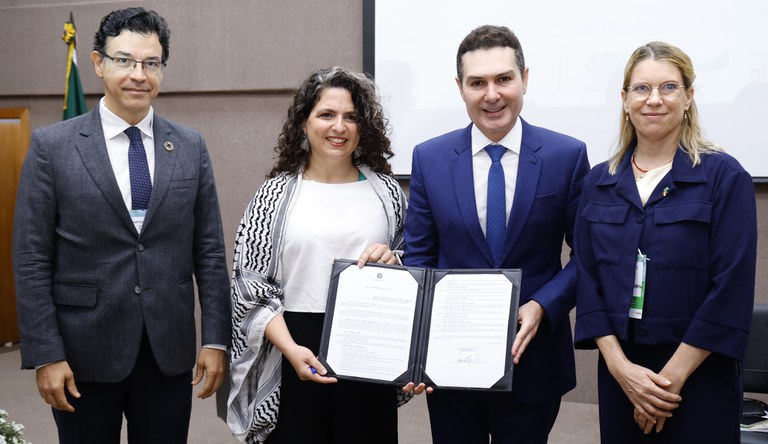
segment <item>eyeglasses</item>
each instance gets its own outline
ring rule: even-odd
[[[99,51],[102,56],[110,60],[115,66],[117,68],[122,71],[132,71],[140,63],[145,73],[151,74],[155,74],[161,71],[166,64],[157,59],[137,60],[125,57],[113,57],[103,52]]]
[[[633,100],[646,100],[651,94],[654,89],[658,90],[660,96],[666,98],[673,98],[683,90],[687,88],[687,86],[679,84],[675,82],[666,82],[656,87],[643,83],[630,86],[626,88]]]

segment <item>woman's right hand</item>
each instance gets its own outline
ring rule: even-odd
[[[626,357],[616,336],[609,335],[595,338],[597,345],[609,371],[635,408],[634,419],[643,430],[650,430],[657,422],[659,418],[667,418],[672,416],[672,410],[678,407],[682,399],[672,388],[672,382],[665,377],[645,367],[633,363]]]
[[[310,380],[319,383],[333,383],[337,382],[336,378],[324,376],[328,372],[316,357],[308,348],[298,345],[293,339],[286,325],[283,313],[279,313],[270,321],[265,330],[265,337],[276,346],[287,360],[290,362],[298,376],[302,381],[306,381]]]
[[[322,384],[337,383],[337,378],[326,376],[327,371],[310,349],[299,345],[295,345],[282,353],[289,360],[300,380],[305,381],[311,381]]]
[[[609,366],[609,370],[635,408],[635,418],[642,429],[650,428],[650,424],[656,424],[659,418],[667,418],[672,416],[672,410],[676,409],[682,399],[679,395],[669,390],[672,384],[668,379],[644,367],[626,360],[614,366]],[[638,420],[641,416],[649,425],[645,428]]]

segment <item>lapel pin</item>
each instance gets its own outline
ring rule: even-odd
[[[669,187],[665,187],[662,192],[662,197],[666,197],[668,195],[669,191]]]
[[[163,145],[166,151],[170,151],[169,152],[174,150],[174,145],[173,143],[169,141],[165,141]]]

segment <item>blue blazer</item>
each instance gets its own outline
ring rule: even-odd
[[[700,166],[693,167],[689,156],[682,150],[677,150],[671,170],[660,182],[644,206],[641,202],[630,163],[633,149],[629,149],[615,175],[609,174],[607,162],[596,166],[585,179],[576,227],[575,242],[576,261],[579,267],[577,316],[575,338],[577,348],[595,348],[594,337],[610,335],[648,345],[685,343],[739,360],[743,359],[749,329],[754,298],[757,236],[754,186],[750,176],[734,158],[724,153],[702,155]],[[642,319],[635,321],[635,337],[629,338],[629,313],[638,249],[648,256],[645,301]]]
[[[231,329],[228,273],[219,206],[211,164],[205,143],[198,132],[156,116],[153,125],[156,162],[152,194],[141,234],[136,231],[119,189],[109,159],[97,107],[85,115],[34,131],[21,174],[16,206],[13,251],[17,300],[20,324],[22,369],[67,359],[77,381],[116,382],[126,378],[135,364],[144,328],[160,371],[169,376],[192,370],[196,357],[195,296],[193,276],[197,285],[202,318],[201,343],[229,345]]]
[[[521,305],[534,298],[546,310],[546,319],[514,370],[513,392],[522,402],[537,403],[552,400],[575,387],[574,358],[569,313],[575,304],[576,267],[569,263],[564,269],[561,264],[563,239],[570,245],[582,179],[589,170],[585,143],[570,137],[530,125],[521,118],[522,140],[515,194],[503,248],[501,263],[494,262],[478,219],[474,193],[471,142],[471,126],[435,138],[414,147],[409,195],[409,206],[405,226],[405,248],[404,263],[409,266],[440,268],[522,268]]]

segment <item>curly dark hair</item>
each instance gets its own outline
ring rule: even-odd
[[[297,174],[308,167],[310,151],[305,149],[306,139],[303,126],[324,90],[328,88],[342,88],[350,92],[355,109],[360,140],[360,145],[353,155],[354,165],[364,164],[377,173],[391,174],[391,167],[388,161],[393,155],[388,134],[390,129],[378,97],[378,90],[373,80],[364,74],[351,71],[341,67],[336,66],[315,71],[301,84],[296,93],[292,104],[289,108],[277,145],[274,149],[278,159],[267,177],[272,178],[282,173]]]

